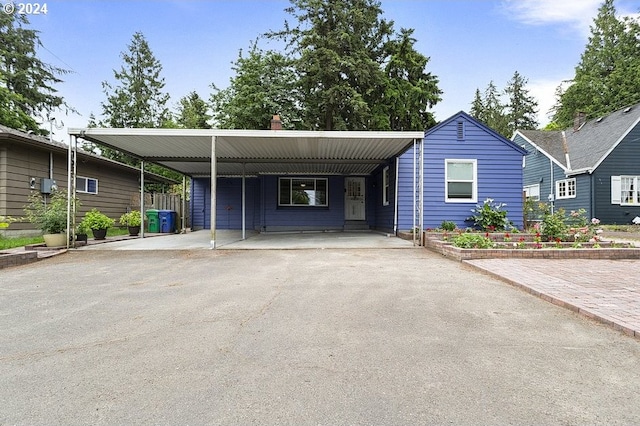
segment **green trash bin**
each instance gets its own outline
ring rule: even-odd
[[[145,215],[146,213],[148,223],[147,228],[148,232],[153,233],[160,233],[159,210],[154,209],[150,209],[145,211]]]

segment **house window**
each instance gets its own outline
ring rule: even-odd
[[[530,199],[535,201],[539,201],[540,199],[540,187],[539,183],[534,185],[530,185],[524,186],[523,191],[527,199]]]
[[[576,196],[576,178],[571,178],[573,179],[569,179],[561,180],[556,182],[556,199],[560,199],[575,198]]]
[[[390,203],[389,199],[390,197],[390,183],[389,185],[390,175],[389,168],[387,165],[383,170],[382,197],[384,206],[388,206]]]
[[[76,176],[76,191],[81,193],[98,194],[98,183],[97,179],[89,178],[88,177]]]
[[[327,195],[328,181],[326,178],[279,178],[279,206],[306,206],[323,207],[328,205],[328,199]]]
[[[445,162],[445,202],[477,202],[477,160],[459,159],[447,159]]]
[[[621,176],[621,204],[640,204],[640,176]]]

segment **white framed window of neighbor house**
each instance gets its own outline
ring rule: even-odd
[[[98,181],[97,179],[80,176],[76,176],[76,191],[81,193],[96,194],[98,193]]]
[[[556,181],[556,199],[561,199],[576,198],[576,178],[571,178],[567,179]]]

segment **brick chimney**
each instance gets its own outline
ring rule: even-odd
[[[270,129],[273,130],[282,130],[282,122],[279,115],[273,115],[273,116],[270,123]]]
[[[575,132],[579,131],[581,127],[585,124],[586,120],[586,113],[581,111],[577,111],[575,115],[574,120],[574,124],[573,128],[574,132]]]

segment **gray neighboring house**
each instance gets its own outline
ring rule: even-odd
[[[564,208],[567,212],[584,208],[589,218],[598,218],[604,224],[629,224],[640,215],[640,103],[620,110],[608,115],[585,121],[583,116],[578,116],[573,128],[560,131],[518,130],[511,140],[528,151],[523,164],[523,189],[526,196],[541,201],[553,201],[554,208]]]
[[[29,193],[37,191],[48,197],[54,182],[58,188],[67,189],[68,146],[57,142],[0,125],[0,216],[25,217],[24,207],[28,202]],[[96,208],[116,220],[124,213],[133,208],[139,208],[140,180],[140,169],[79,150],[77,157],[77,196],[82,204],[78,213],[78,218],[92,208]],[[1,231],[5,235],[28,234],[36,233],[35,227],[24,219],[24,221],[12,223],[8,229]],[[175,183],[155,174],[145,173],[145,183]]]

